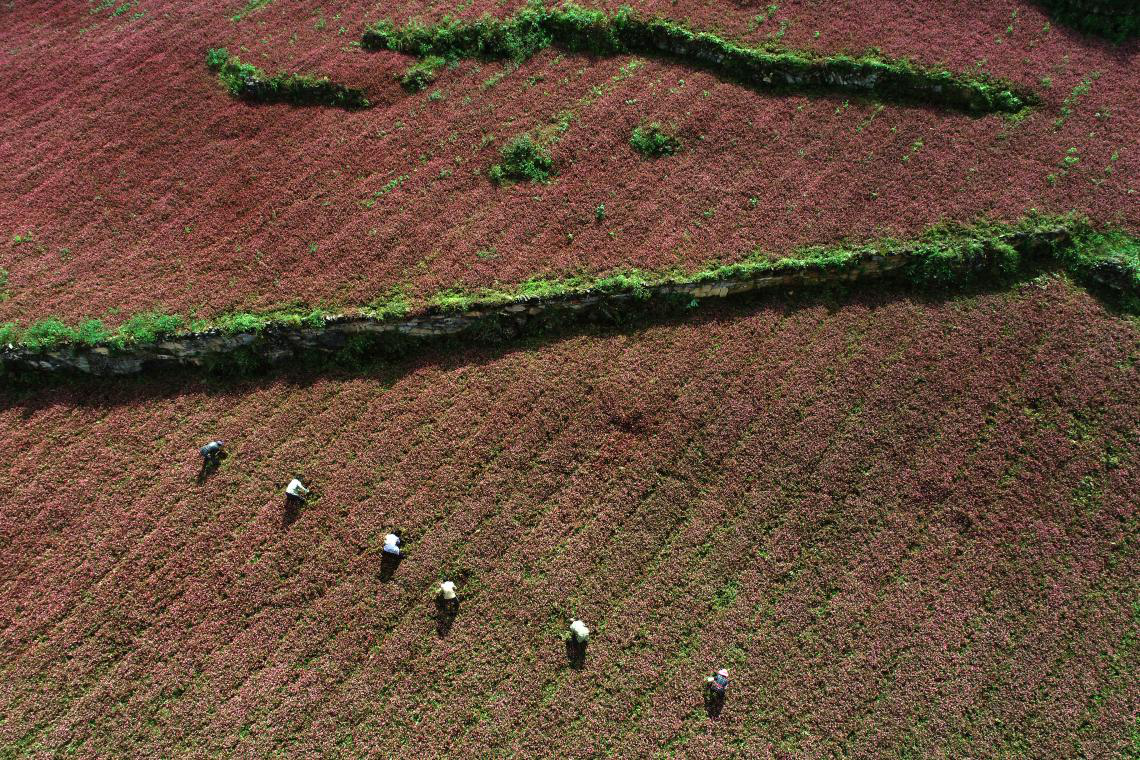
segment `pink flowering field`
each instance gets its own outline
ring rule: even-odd
[[[1137,533],[1140,328],[1061,279],[1044,277],[1009,291],[938,301],[870,293],[844,301],[780,300],[731,311],[704,308],[692,319],[631,332],[586,332],[555,342],[428,353],[367,374],[291,373],[235,383],[166,378],[5,392],[0,417],[0,740],[4,757],[719,756],[762,757],[1122,757],[1138,751]],[[462,608],[446,636],[437,631],[430,587],[445,577],[457,580]],[[595,630],[583,670],[569,669],[559,635],[572,614]],[[701,678],[723,665],[734,677],[724,713],[711,721],[701,708]],[[295,523],[282,525],[283,486],[297,472],[317,494]],[[197,446],[215,436],[227,439],[232,455],[213,476],[197,484]],[[409,554],[388,583],[378,578],[383,533],[402,528]]]
[[[7,272],[0,322],[100,317],[111,327],[133,313],[152,309],[196,317],[303,305],[336,309],[363,305],[397,292],[420,298],[451,288],[503,287],[528,280],[630,268],[665,270],[739,259],[756,249],[777,256],[803,245],[914,234],[943,220],[1018,219],[1030,212],[1077,212],[1140,232],[1140,96],[1136,40],[1118,47],[1052,23],[1036,4],[1022,0],[843,0],[839,2],[635,2],[636,8],[754,45],[765,43],[826,54],[880,50],[881,55],[1005,78],[1039,95],[1043,106],[1019,121],[869,100],[756,92],[680,64],[627,57],[594,59],[550,48],[515,69],[500,62],[462,61],[422,93],[407,95],[395,79],[413,60],[397,53],[363,51],[358,44],[366,25],[381,19],[439,21],[445,14],[509,16],[520,2],[326,2],[166,0],[20,1],[0,5],[0,268]],[[228,96],[205,65],[205,52],[219,46],[266,70],[322,74],[364,90],[374,107],[360,111],[242,103]],[[569,126],[550,150],[558,173],[550,184],[494,187],[486,173],[515,134],[548,132],[564,118]],[[643,161],[629,145],[632,128],[655,120],[677,130],[685,149],[669,159]]]

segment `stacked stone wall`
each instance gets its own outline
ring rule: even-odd
[[[614,292],[588,291],[572,295],[519,300],[511,303],[479,306],[458,313],[432,307],[408,318],[396,321],[356,315],[329,316],[318,326],[272,324],[258,331],[231,333],[216,329],[167,337],[152,343],[120,346],[111,343],[65,346],[47,350],[13,346],[0,350],[0,363],[6,373],[36,372],[104,376],[123,376],[171,368],[211,366],[228,356],[239,355],[270,365],[317,355],[336,355],[362,338],[374,345],[387,341],[406,345],[447,338],[496,336],[500,339],[563,325],[596,321],[614,321],[616,315],[645,309],[653,304],[690,305],[703,300],[731,298],[758,292],[847,285],[899,276],[915,263],[916,257],[904,249],[887,255],[868,248],[838,267],[788,265],[746,275],[694,282],[669,282]],[[1006,234],[999,241],[1013,246],[1024,260],[1040,259],[1070,238],[1065,229]],[[964,258],[954,265],[965,273],[975,274],[994,264],[985,246],[971,258]],[[1100,279],[1107,287],[1120,287],[1109,270]]]

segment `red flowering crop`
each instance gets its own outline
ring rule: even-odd
[[[1005,77],[1042,95],[1044,107],[1021,121],[843,99],[764,95],[676,64],[544,52],[512,71],[500,63],[460,62],[419,95],[407,95],[396,80],[412,59],[392,53],[367,53],[356,47],[366,24],[381,18],[439,20],[445,9],[426,3],[348,3],[318,8],[276,1],[231,22],[243,3],[140,1],[125,11],[89,4],[25,2],[4,10],[5,39],[0,49],[0,156],[7,168],[0,182],[0,267],[9,273],[0,321],[103,316],[109,324],[146,309],[207,316],[230,310],[258,311],[296,302],[332,308],[365,303],[398,287],[411,294],[626,267],[664,269],[738,257],[758,246],[777,255],[799,244],[913,233],[942,219],[1019,218],[1032,208],[1049,212],[1077,210],[1140,230],[1135,188],[1140,147],[1134,41],[1120,48],[1052,25],[1033,3],[903,2],[788,3],[769,15],[762,6],[651,2],[637,8],[755,44],[765,41],[825,53],[880,48],[885,55]],[[249,104],[230,99],[204,64],[205,50],[224,46],[265,71],[324,75],[365,92],[374,107],[366,111]],[[550,140],[557,176],[551,183],[494,187],[485,174],[508,140],[525,132]],[[655,121],[674,129],[685,147],[678,155],[646,162],[628,144],[634,127]],[[479,1],[461,11],[467,17],[514,10]]]
[[[1134,748],[1138,707],[1137,525],[1140,331],[1062,279],[1046,277],[1009,292],[933,301],[869,292],[840,304],[811,301],[700,309],[688,322],[491,349],[439,350],[366,375],[288,375],[219,386],[172,378],[4,393],[0,416],[0,744],[12,754],[122,756],[654,755],[995,757],[1119,756]],[[596,59],[547,50],[516,68],[471,60],[440,68],[422,94],[407,94],[397,79],[412,59],[356,46],[367,22],[438,19],[452,8],[430,3],[253,4],[140,0],[59,4],[42,0],[4,5],[0,54],[0,321],[101,316],[111,325],[144,309],[200,317],[301,303],[335,310],[399,291],[413,295],[628,267],[662,270],[834,240],[911,234],[940,220],[1071,210],[1140,231],[1137,41],[1118,48],[1050,24],[1033,2],[881,1],[766,5],[641,2],[637,8],[742,40],[826,53],[866,51],[1004,77],[1041,95],[1045,105],[1021,120],[836,98],[762,94],[678,64],[632,58]],[[366,112],[236,102],[204,63],[209,48],[225,48],[260,70],[322,76],[366,93]],[[526,133],[549,149],[556,171],[550,182],[493,186],[486,173],[510,139]],[[677,154],[646,161],[629,145],[633,128],[656,122],[681,143]],[[701,678],[721,666],[733,674],[724,715],[710,722],[700,705]],[[448,635],[438,634],[430,590],[442,578],[457,580],[462,606]],[[559,635],[574,615],[594,629],[584,670],[568,669]],[[298,474],[317,495],[292,525],[282,525],[283,487]],[[407,556],[390,581],[379,580],[382,538],[402,528]],[[233,456],[199,483],[196,446],[225,437]],[[464,18],[515,10],[481,0],[462,8]]]
[[[340,377],[285,376],[220,387],[170,379],[42,390],[5,398],[0,418],[0,744],[30,753],[88,756],[289,756],[652,755],[991,757],[1018,751],[1033,756],[1118,756],[1126,751],[1137,711],[1136,598],[1140,331],[1064,281],[1050,278],[1007,292],[938,302],[871,294],[843,303],[762,303],[748,310],[711,309],[684,323],[523,346],[424,355],[376,374]],[[437,635],[430,589],[443,577],[458,580],[462,607],[448,636]],[[702,677],[726,666],[734,679],[720,720],[705,719],[699,698]],[[595,631],[583,671],[569,669],[559,635],[573,614]],[[282,488],[297,472],[318,496],[290,527],[281,526]],[[391,528],[403,529],[407,557],[389,582],[379,581],[379,546]],[[198,485],[197,445],[225,437],[233,456]]]

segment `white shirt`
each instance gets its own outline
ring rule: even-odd
[[[399,543],[399,537],[394,534],[390,533],[385,536],[384,540],[384,544],[385,548],[394,548],[398,549]]]
[[[580,620],[574,620],[570,625],[570,630],[580,642],[588,639],[590,632],[589,628]]]
[[[446,581],[441,583],[440,587],[443,598],[447,600],[451,600],[456,598],[455,585],[452,581]]]
[[[286,488],[286,493],[293,496],[303,496],[308,494],[309,490],[303,485],[299,479],[293,478]]]

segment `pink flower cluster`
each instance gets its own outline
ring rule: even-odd
[[[1124,753],[1135,719],[1137,423],[1136,325],[1108,314],[1084,292],[1054,279],[1013,292],[934,303],[870,294],[845,303],[783,302],[707,313],[682,324],[578,337],[525,349],[479,349],[422,356],[372,376],[288,376],[220,387],[175,379],[42,390],[0,407],[0,715],[0,743],[47,756],[71,750],[78,756],[471,756],[648,756],[662,749],[684,756],[812,757],[848,756],[994,757],[1016,748],[1028,755],[1110,757]],[[438,634],[430,590],[443,577],[458,581],[462,608],[447,636]],[[569,669],[559,635],[573,614],[594,630],[584,670]],[[699,694],[704,675],[727,666],[734,678],[720,719],[706,719]],[[317,497],[287,529],[281,525],[282,488],[298,473]],[[379,581],[379,547],[391,528],[402,529],[408,556],[388,583]],[[224,437],[233,454],[214,475],[197,484],[197,445]]]

